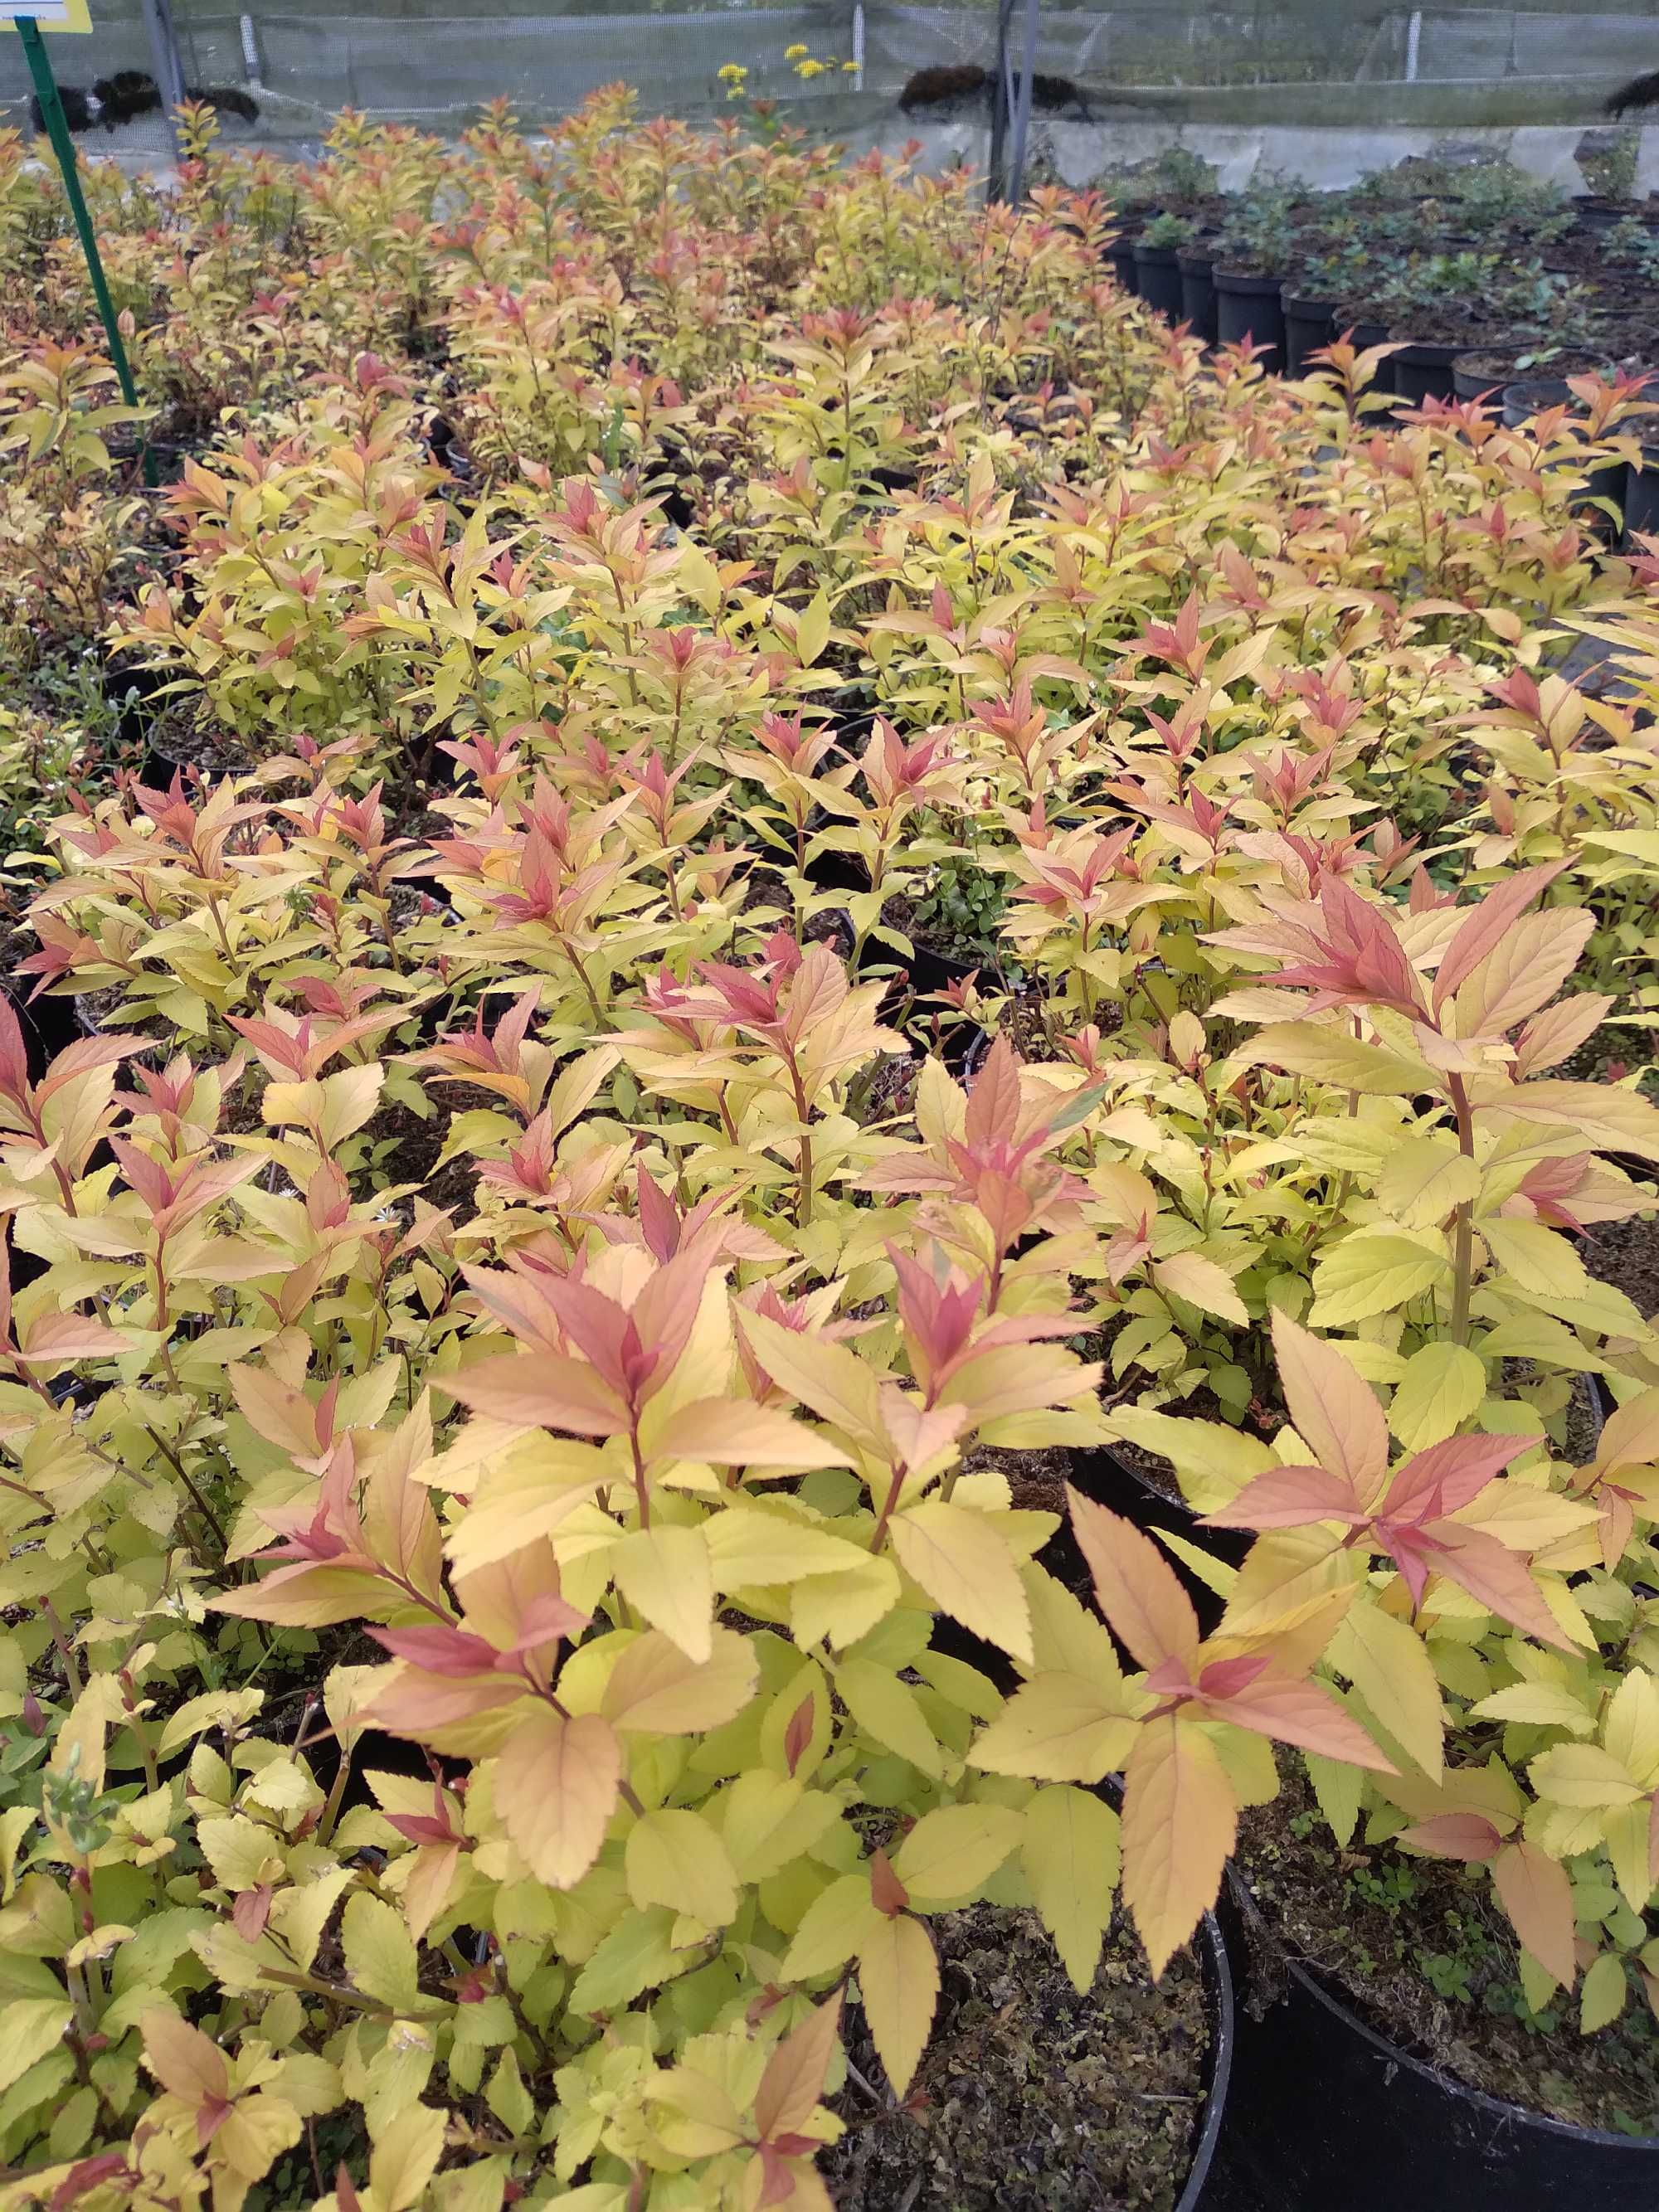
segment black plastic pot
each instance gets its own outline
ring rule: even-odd
[[[1586,196],[1575,198],[1571,204],[1574,216],[1578,228],[1584,232],[1599,234],[1611,229],[1620,222],[1635,216],[1638,212],[1633,204],[1601,196]]]
[[[1465,402],[1486,396],[1495,404],[1507,386],[1519,380],[1532,384],[1551,383],[1559,388],[1560,398],[1559,404],[1573,402],[1565,385],[1565,376],[1586,374],[1611,376],[1612,366],[1605,358],[1576,348],[1553,357],[1547,374],[1528,376],[1494,349],[1478,349],[1460,353],[1453,362],[1453,387],[1455,398]]]
[[[240,765],[233,766],[220,757],[214,765],[204,768],[191,758],[183,748],[189,743],[189,732],[179,724],[157,719],[149,723],[145,741],[143,781],[148,787],[165,792],[170,789],[175,776],[180,776],[187,788],[192,787],[198,779],[212,782],[228,774],[248,773],[253,765],[251,757],[244,757]]]
[[[131,750],[153,745],[156,732],[163,726],[163,703],[159,696],[173,678],[168,671],[136,664],[105,664],[100,684],[107,702],[118,711],[119,738],[124,748]]]
[[[1183,320],[1182,282],[1176,248],[1137,245],[1134,250],[1135,282],[1139,296],[1173,323]]]
[[[847,892],[869,890],[869,874],[855,855],[830,848],[809,859],[804,873],[816,890]],[[815,807],[805,822],[809,841],[823,830],[843,825],[820,808]]]
[[[1653,2212],[1659,2201],[1659,2141],[1572,2127],[1470,2088],[1379,2035],[1308,1969],[1279,1954],[1272,1932],[1241,1877],[1231,1871],[1219,1910],[1238,1984],[1239,2006],[1227,2125],[1215,2170],[1218,2206],[1235,2202],[1228,2188],[1294,2212]]]
[[[1193,1510],[1177,1495],[1156,1486],[1108,1445],[1076,1453],[1073,1481],[1085,1496],[1122,1516],[1149,1534],[1162,1530],[1194,1544],[1227,1565],[1239,1565],[1254,1540],[1254,1532],[1243,1529],[1215,1529],[1199,1527]],[[1212,1632],[1224,1608],[1223,1600],[1178,1556],[1160,1547],[1192,1601],[1206,1633]]]
[[[168,750],[164,738],[152,732],[146,744],[143,780],[145,786],[151,789],[164,792],[170,790],[175,775],[185,775],[187,782],[186,763]]]
[[[3,985],[22,1036],[29,1081],[38,1082],[52,1058],[83,1035],[74,1012],[73,1000],[62,997],[42,997],[30,1000],[25,985],[33,979],[24,977],[17,988]]]
[[[1109,249],[1109,255],[1117,283],[1123,290],[1133,297],[1138,295],[1138,286],[1135,248],[1132,240],[1126,238],[1118,240]]]
[[[1218,342],[1224,346],[1248,339],[1267,349],[1258,356],[1261,368],[1269,374],[1279,371],[1284,360],[1285,326],[1277,276],[1215,268],[1213,276],[1218,307]]]
[[[918,471],[912,467],[876,465],[869,471],[871,479],[884,491],[914,490],[919,483]],[[690,512],[688,504],[688,520],[682,527],[690,527],[696,518]]]
[[[426,432],[426,443],[434,460],[446,470],[463,486],[471,486],[475,474],[471,459],[453,426],[441,414],[432,417]]]
[[[1453,394],[1457,400],[1467,403],[1483,398],[1491,405],[1503,389],[1502,380],[1467,365],[1474,356],[1463,353],[1454,361],[1452,371]]]
[[[1221,2178],[1228,2169],[1231,2092],[1240,2030],[1236,2002],[1230,1945],[1214,1912],[1205,1912],[1191,1941],[1198,1961],[1211,2033],[1200,2076],[1204,2095],[1203,2117],[1186,2181],[1172,2212],[1254,2212]],[[959,1647],[957,1637],[945,1632],[956,1626],[941,1615],[936,1622],[931,1648],[979,1666],[980,1659]],[[1123,1790],[1118,1778],[1113,1776],[1097,1786],[1096,1792],[1115,1809],[1121,1808]],[[367,1764],[360,1752],[354,1764],[353,1784]],[[1105,2202],[1101,2197],[1079,2198],[1077,2202]],[[399,1749],[406,1755],[412,1747],[403,1742]],[[1289,2200],[1275,2200],[1291,2212]],[[1336,2212],[1334,2205],[1318,2212]],[[349,1787],[345,1802],[353,1802]]]
[[[914,1014],[924,1020],[943,1010],[937,1006],[923,1006],[920,1001],[934,997],[982,972],[984,964],[943,952],[925,944],[915,943],[911,956],[902,960],[889,995],[890,1002],[909,994],[915,1000]],[[939,1049],[945,1062],[959,1079],[976,1069],[990,1043],[988,1033],[976,1024],[959,1020],[943,1030]],[[885,958],[897,957],[890,948],[884,948]]]
[[[982,971],[984,963],[942,951],[932,946],[913,941],[914,951],[903,965],[904,979],[918,997],[937,993],[965,981]]]
[[[1641,465],[1631,465],[1626,470],[1622,501],[1625,542],[1628,544],[1637,534],[1659,532],[1659,447],[1643,446]]]
[[[1212,2034],[1206,2067],[1204,2119],[1187,2183],[1176,2203],[1176,2212],[1226,2212],[1226,2199],[1211,2183],[1217,2173],[1229,2117],[1229,2106],[1238,2033],[1229,1952],[1214,1914],[1206,1913],[1194,1940],[1211,2015]]]
[[[1307,372],[1311,355],[1330,343],[1335,334],[1335,303],[1330,300],[1303,295],[1290,286],[1283,286],[1280,295],[1285,328],[1285,374],[1289,377],[1300,377]]]
[[[1415,341],[1404,344],[1391,358],[1393,388],[1401,401],[1408,405],[1420,405],[1428,397],[1448,401],[1453,397],[1453,362],[1463,349],[1461,343]]]
[[[1182,283],[1182,317],[1206,347],[1215,345],[1218,335],[1218,309],[1213,279],[1213,248],[1206,244],[1176,252]]]

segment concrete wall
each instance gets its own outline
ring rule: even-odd
[[[1119,123],[1034,123],[1031,151],[1034,173],[1083,190],[1107,173],[1179,143],[1216,164],[1222,189],[1240,191],[1256,176],[1303,179],[1312,190],[1338,189],[1409,156],[1455,147],[1505,155],[1521,169],[1571,195],[1589,189],[1574,158],[1585,134],[1579,127],[1467,128],[1452,134],[1426,129],[1178,126],[1143,120]],[[914,147],[917,167],[934,174],[963,163],[982,176],[989,163],[989,131],[966,118],[917,127],[895,111],[873,117],[867,112],[861,122],[849,120],[832,134],[854,159],[875,149],[891,157]],[[85,143],[91,159],[113,161],[129,173],[166,177],[171,159],[160,122],[147,119],[121,134],[118,143],[95,137]],[[1659,191],[1659,126],[1640,131],[1636,189],[1639,194]],[[320,145],[313,137],[284,140],[278,150],[300,160],[316,159]]]

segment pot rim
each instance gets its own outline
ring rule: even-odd
[[[1207,2058],[1204,2115],[1185,2186],[1176,2202],[1174,2212],[1199,2212],[1224,2125],[1236,2045],[1236,2004],[1230,1964],[1219,1925],[1212,1911],[1205,1912],[1199,1927],[1200,1969],[1212,2018],[1212,2031]]]
[[[1446,2095],[1466,2100],[1512,2129],[1535,2129],[1554,2137],[1593,2148],[1659,2152],[1659,2136],[1632,2136],[1610,2130],[1582,2127],[1476,2087],[1376,2031],[1311,1967],[1297,1956],[1276,1936],[1273,1924],[1258,1904],[1244,1875],[1230,1858],[1226,1875],[1227,1895],[1248,1932],[1253,1928],[1273,1945],[1275,1956],[1297,1985],[1389,2064],[1409,2069]]]
[[[1271,272],[1235,268],[1224,268],[1218,260],[1212,264],[1214,280],[1218,285],[1239,291],[1256,291],[1264,295],[1279,290],[1281,279]]]

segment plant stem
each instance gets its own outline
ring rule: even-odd
[[[1472,1200],[1464,1200],[1455,1210],[1454,1236],[1454,1283],[1449,1334],[1460,1346],[1468,1342],[1473,1267]],[[1455,1073],[1448,1075],[1448,1088],[1456,1121],[1460,1152],[1464,1158],[1474,1158],[1473,1115],[1463,1080]]]

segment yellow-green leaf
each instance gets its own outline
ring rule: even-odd
[[[1309,1319],[1318,1328],[1338,1328],[1401,1308],[1450,1273],[1446,1257],[1403,1237],[1364,1233],[1347,1237],[1316,1266],[1312,1282],[1316,1302]]]
[[[629,1832],[625,1850],[625,1869],[629,1894],[637,1907],[666,1905],[712,1927],[726,1926],[737,1914],[738,1881],[724,1844],[706,1819],[690,1809],[666,1808],[646,1814]]]
[[[732,1630],[714,1629],[710,1658],[700,1663],[689,1658],[675,1643],[655,1630],[647,1632],[629,1644],[610,1673],[601,1700],[604,1715],[620,1729],[665,1735],[692,1734],[723,1726],[750,1703],[759,1679],[757,1657],[748,1639]]]
[[[1028,1666],[1033,1660],[1030,1613],[1016,1559],[1006,1540],[984,1515],[968,1506],[931,1498],[894,1516],[889,1527],[892,1542],[903,1569],[942,1610]]]
[[[1409,1096],[1425,1087],[1431,1079],[1425,1065],[1357,1040],[1346,1031],[1340,1030],[1320,1027],[1310,1022],[1277,1024],[1262,1030],[1238,1060],[1272,1066],[1343,1089],[1379,1095]]]
[[[1239,1326],[1246,1326],[1250,1317],[1229,1275],[1216,1262],[1189,1250],[1154,1264],[1152,1272],[1154,1283],[1162,1293],[1180,1297],[1204,1311]]]
[[[723,1838],[733,1867],[744,1882],[758,1882],[778,1872],[817,1844],[838,1817],[836,1800],[825,1792],[807,1789],[799,1780],[763,1769],[753,1769],[738,1777],[718,1801]]]
[[[967,1901],[981,1888],[1021,1839],[1022,1815],[1006,1808],[989,1804],[958,1804],[926,1813],[907,1835],[893,1859],[893,1868],[914,1905],[923,1906]]]
[[[1053,1937],[1063,1966],[1077,1990],[1086,1991],[1092,1981],[1110,1917],[1121,1863],[1121,1828],[1118,1813],[1093,1793],[1065,1785],[1041,1789],[1027,1807],[1020,1858],[1038,1913]]]
[[[915,1919],[902,1914],[890,1917],[880,1914],[860,1943],[858,1954],[860,1988],[872,2038],[894,2092],[902,2098],[907,2092],[933,2024],[939,1984],[937,1956],[926,1928]]]
[[[445,2116],[441,2109],[417,2104],[400,2113],[396,2126],[376,2139],[370,2157],[370,2184],[377,2201],[388,2212],[410,2212],[419,2203],[434,2172],[444,2145]]]
[[[1480,1235],[1487,1245],[1493,1264],[1525,1292],[1541,1297],[1577,1297],[1586,1287],[1588,1278],[1583,1264],[1564,1236],[1540,1222],[1484,1218],[1478,1223]]]
[[[1346,1676],[1375,1718],[1413,1761],[1437,1784],[1443,1767],[1443,1723],[1440,1688],[1422,1639],[1410,1624],[1388,1613],[1363,1596],[1350,1607],[1327,1647],[1330,1663]]]
[[[347,1972],[357,1988],[400,2013],[415,2009],[420,2005],[416,1949],[402,1916],[388,1904],[361,1892],[348,1899],[342,1919],[343,1951]]]
[[[708,1662],[713,1651],[714,1580],[709,1549],[701,1529],[663,1524],[633,1531],[617,1543],[611,1564],[617,1587],[627,1601],[696,1662]]]
[[[1470,1709],[1475,1717],[1530,1724],[1565,1728],[1574,1736],[1586,1736],[1594,1730],[1594,1715],[1566,1689],[1548,1683],[1528,1681],[1516,1684],[1486,1697]]]
[[[1428,1135],[1407,1139],[1394,1148],[1378,1179],[1376,1194],[1379,1208],[1391,1219],[1410,1228],[1432,1228],[1443,1223],[1459,1205],[1473,1200],[1480,1188],[1481,1175],[1476,1161],[1461,1152],[1452,1137]]]
[[[1620,1763],[1595,1744],[1564,1744],[1553,1747],[1531,1762],[1528,1773],[1538,1795],[1562,1805],[1587,1809],[1626,1805],[1640,1794]]]
[[[738,1506],[713,1514],[701,1530],[712,1561],[715,1586],[723,1592],[742,1588],[790,1583],[813,1576],[854,1571],[868,1564],[868,1555],[848,1540],[762,1506]]]
[[[1395,1437],[1408,1450],[1419,1451],[1451,1436],[1475,1411],[1486,1394],[1485,1363],[1466,1346],[1443,1340],[1425,1344],[1408,1358],[1389,1407],[1389,1423]]]
[[[1120,1767],[1134,1747],[1139,1724],[1124,1711],[1122,1690],[1117,1682],[1098,1682],[1071,1672],[1040,1674],[1017,1690],[1000,1714],[976,1740],[967,1755],[970,1763],[986,1770],[1047,1781],[1094,1783]]]
[[[1598,1956],[1587,1972],[1580,1994],[1581,2033],[1588,2035],[1609,2024],[1622,2013],[1629,1990],[1622,1959],[1616,1953],[1604,1952]]]
[[[0,2045],[0,2089],[8,2088],[37,2062],[57,2046],[73,2019],[73,2007],[68,2001],[44,1996],[8,1996],[5,2004],[6,2033]]]
[[[836,1971],[854,1954],[881,1917],[872,1901],[868,1874],[847,1875],[831,1882],[808,1908],[798,1925],[780,1970],[782,1980],[791,1983],[809,1980]]]
[[[934,1779],[943,1771],[940,1748],[914,1691],[892,1671],[866,1659],[850,1658],[840,1663],[835,1674],[836,1690],[860,1729]]]

